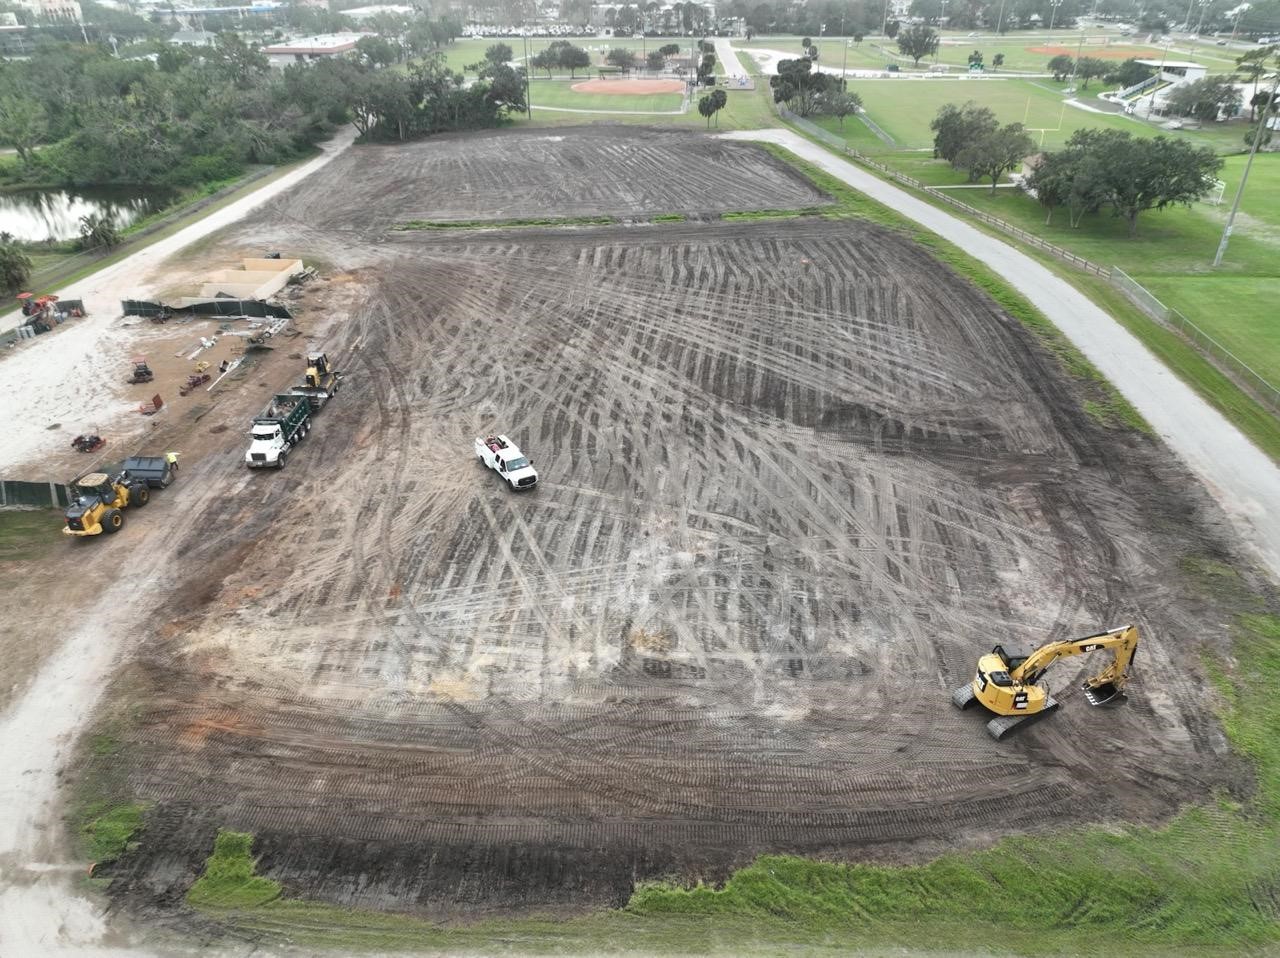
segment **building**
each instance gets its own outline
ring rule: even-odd
[[[44,20],[82,22],[82,12],[78,0],[17,0],[18,5],[34,13],[37,18]]]
[[[389,14],[403,16],[411,16],[414,12],[414,7],[405,5],[375,5],[340,10],[340,15],[358,21],[362,21],[376,16],[380,14]]]
[[[351,54],[361,36],[370,34],[356,34],[344,33],[297,38],[264,47],[262,51],[272,65],[281,67],[296,63],[312,62],[323,59]]]
[[[1179,85],[1196,81],[1204,77],[1208,68],[1200,64],[1187,61],[1175,61],[1156,59],[1138,59],[1136,63],[1156,69],[1160,82]]]

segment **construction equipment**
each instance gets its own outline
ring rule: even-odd
[[[164,407],[164,402],[161,396],[157,393],[151,399],[140,404],[138,410],[141,414],[150,416],[158,413]]]
[[[106,445],[106,441],[95,431],[85,434],[78,435],[70,444],[77,451],[84,453],[92,453],[102,448]]]
[[[308,397],[313,412],[318,411],[339,390],[342,374],[332,368],[325,353],[313,353],[308,356],[308,366],[302,382],[292,388],[291,394]]]
[[[122,527],[126,507],[141,508],[149,502],[150,492],[146,482],[131,479],[123,472],[113,480],[103,473],[90,473],[73,482],[75,496],[66,510],[63,534],[71,536],[95,536],[104,532],[114,533]]]
[[[210,381],[211,377],[208,373],[201,372],[196,374],[189,375],[186,383],[179,388],[179,394],[184,397],[205,383]]]
[[[1009,653],[1000,645],[980,658],[974,680],[952,692],[952,705],[962,710],[978,704],[995,715],[986,725],[989,732],[997,741],[1043,718],[1058,708],[1059,704],[1040,682],[1049,666],[1059,659],[1097,651],[1111,651],[1113,660],[1103,669],[1083,683],[1085,697],[1092,706],[1116,707],[1126,700],[1123,691],[1128,680],[1139,637],[1136,627],[1127,625],[1079,639],[1051,642],[1025,655]]]
[[[151,382],[154,378],[154,374],[147,363],[145,356],[136,356],[131,359],[134,365],[134,370],[127,382],[130,384],[138,384]]]
[[[244,456],[248,468],[283,468],[286,464],[289,451],[306,436],[311,424],[311,407],[307,397],[288,394],[277,394],[262,414],[252,420],[251,445]]]
[[[149,488],[165,488],[175,479],[175,469],[165,456],[137,456],[124,459],[123,469],[130,483],[137,481],[144,482]]]

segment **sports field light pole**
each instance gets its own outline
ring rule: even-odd
[[[1268,98],[1264,105],[1257,129],[1254,132],[1253,142],[1234,200],[1233,205],[1226,222],[1222,236],[1213,261],[1214,268],[1220,266],[1226,251],[1233,226],[1234,220],[1238,212],[1245,187],[1253,161],[1260,144],[1264,138],[1263,133],[1267,118],[1271,111],[1271,105],[1280,86],[1280,62],[1277,62],[1277,73]]]
[[[889,0],[885,0],[881,34],[882,38],[886,41],[888,40],[887,33],[887,22],[889,6]]]
[[[841,77],[843,87],[847,87],[847,61],[848,39],[845,33],[845,16],[841,15],[841,36],[843,47],[843,53]]]
[[[1003,16],[1005,8],[1005,0],[1001,0],[1001,4],[998,17],[997,30],[997,37],[1001,36],[1001,31],[1003,20]]]
[[[1051,21],[1049,27],[1049,33],[1051,34],[1053,29],[1056,17],[1056,11],[1061,4],[1063,0],[1050,0],[1051,12]]]
[[[1169,48],[1172,46],[1172,37],[1163,46],[1163,53],[1159,71],[1157,75],[1157,86],[1163,79],[1163,72]],[[1155,91],[1153,90],[1148,99],[1148,108],[1146,114],[1146,119],[1150,120],[1151,114],[1155,99]]]
[[[1200,16],[1195,33],[1196,38],[1199,39],[1203,24],[1205,13],[1210,0],[1200,0],[1201,11]]]

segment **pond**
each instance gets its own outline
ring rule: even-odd
[[[58,241],[79,237],[80,217],[93,213],[111,212],[119,229],[127,226],[150,213],[163,208],[174,200],[172,191],[127,187],[104,188],[48,189],[0,192],[0,232],[7,232],[19,240],[29,242]]]

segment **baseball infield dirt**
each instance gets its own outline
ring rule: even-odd
[[[202,458],[187,464],[167,508],[192,507],[200,537],[172,543],[153,527],[148,547],[172,550],[170,585],[146,598],[149,636],[112,691],[130,787],[153,806],[139,851],[115,867],[119,891],[144,909],[176,900],[198,872],[218,826],[255,832],[262,868],[292,895],[442,916],[577,909],[624,900],[638,878],[716,878],[764,851],[911,860],[1009,833],[1103,820],[1156,821],[1223,786],[1247,788],[1214,721],[1197,650],[1228,643],[1218,616],[1187,590],[1179,558],[1218,549],[1218,513],[1165,449],[1142,435],[1103,429],[1082,410],[1086,394],[1022,326],[908,240],[867,222],[812,219],[438,232],[386,232],[398,218],[491,215],[494,195],[526,212],[565,216],[564,206],[633,214],[732,207],[766,183],[760,206],[815,202],[816,191],[763,152],[747,146],[632,128],[510,134],[351,151],[201,255],[220,258],[250,242],[324,260],[342,280],[308,288],[302,317],[349,378],[282,474],[243,469],[243,419],[289,376],[280,356],[201,417]],[[1077,689],[1088,659],[1060,663],[1050,681],[1064,708],[1014,742],[991,742],[977,716],[953,711],[947,695],[995,642],[1028,647],[1128,621],[1144,631],[1128,708],[1093,711]],[[473,436],[505,432],[533,459],[543,481],[532,493],[512,494],[472,456]],[[657,147],[688,160],[676,173],[654,158]]]

